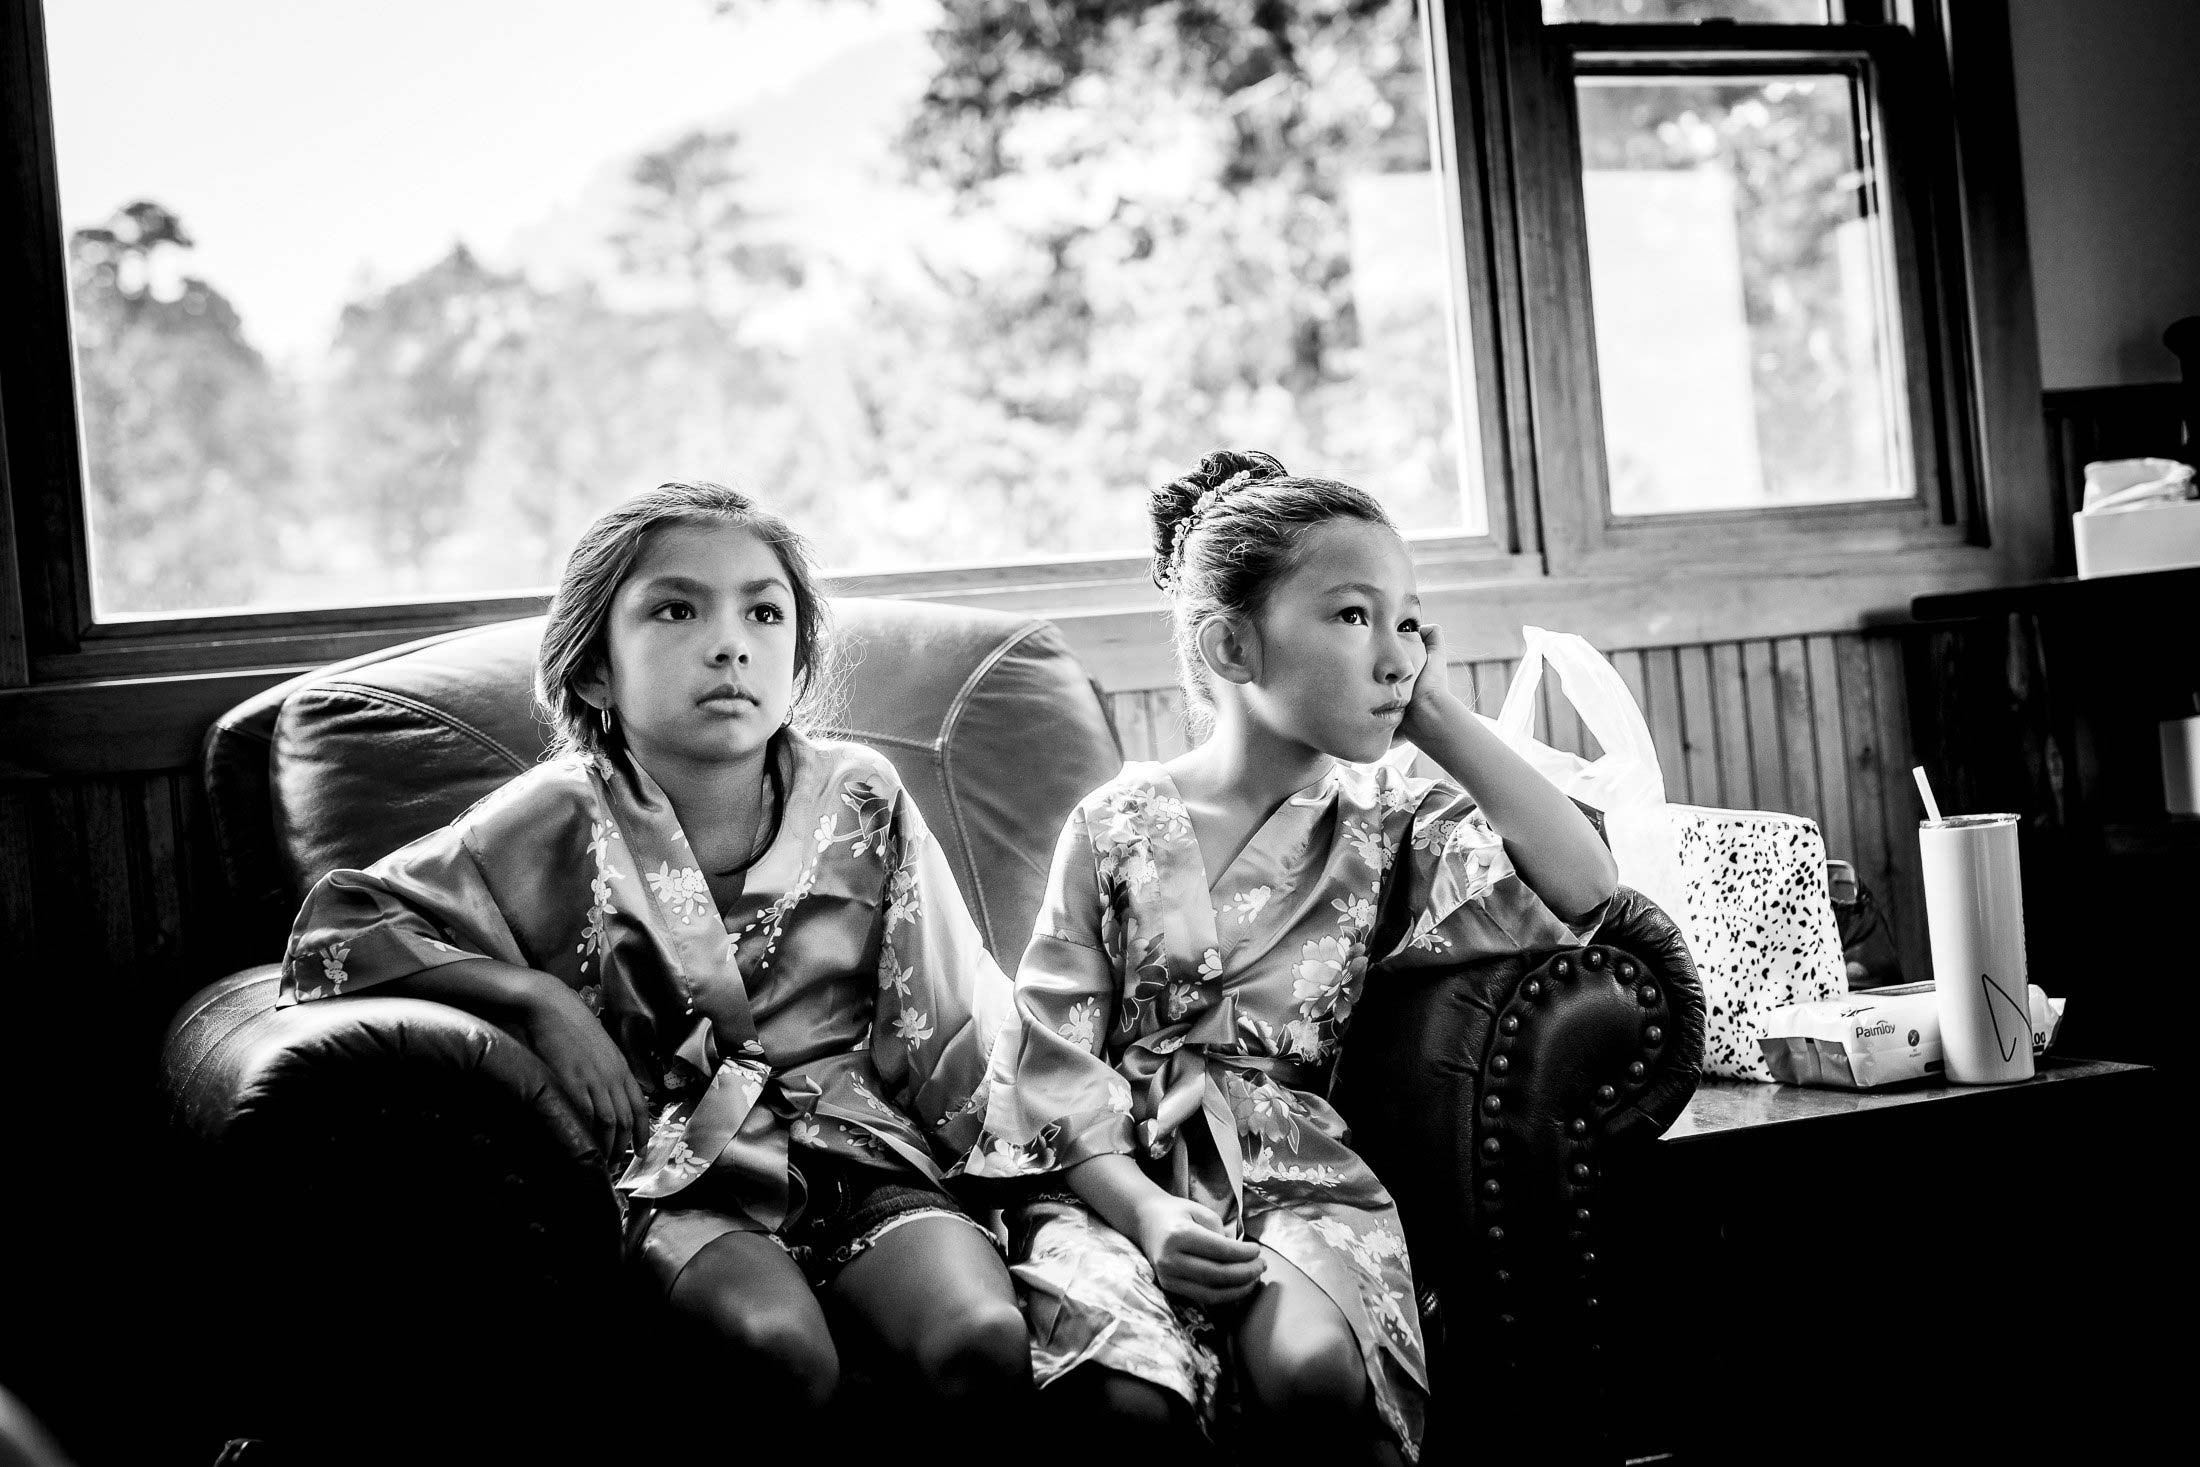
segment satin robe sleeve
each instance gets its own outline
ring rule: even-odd
[[[1553,911],[1516,871],[1501,838],[1468,795],[1450,781],[1405,779],[1390,800],[1398,847],[1384,901],[1385,919],[1372,952],[1375,961],[1398,966],[1456,962],[1511,952],[1579,946],[1602,918],[1603,906],[1571,922]]]
[[[965,1167],[970,1176],[1009,1177],[1065,1169],[1097,1155],[1134,1152],[1131,1086],[1106,1059],[1105,1047],[1119,990],[1120,938],[1096,859],[1084,809],[1072,813],[1058,844],[1045,900],[1015,980],[1013,1016],[993,1049],[991,1099],[983,1134]]]
[[[279,1005],[354,993],[439,966],[481,956],[523,966],[528,964],[460,822],[426,835],[363,870],[336,869],[321,878],[309,893],[294,926],[284,960]]]
[[[919,1123],[942,1167],[958,1162],[978,1138],[988,1095],[986,1058],[1010,1011],[1010,986],[970,917],[946,859],[910,796],[896,784],[882,855],[888,872],[886,896],[880,907],[881,937],[871,1044],[872,1062],[890,1099]]]

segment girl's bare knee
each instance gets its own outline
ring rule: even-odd
[[[1266,1358],[1249,1372],[1255,1397],[1264,1410],[1281,1415],[1343,1416],[1357,1413],[1366,1402],[1367,1386],[1364,1363],[1356,1341],[1345,1331],[1323,1331],[1274,1343]]]
[[[760,1387],[760,1399],[776,1399],[814,1409],[822,1407],[838,1389],[840,1368],[837,1351],[821,1320],[797,1310],[747,1303],[736,1298],[715,1301],[719,1306],[711,1311],[711,1322],[723,1343],[737,1356],[744,1375]]]
[[[938,1393],[950,1396],[986,1394],[1023,1387],[1030,1379],[1030,1357],[1025,1320],[1011,1300],[986,1298],[966,1302],[945,1311],[925,1330],[919,1343],[917,1364],[927,1384]]]

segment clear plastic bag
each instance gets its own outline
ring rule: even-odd
[[[1581,636],[1524,626],[1525,653],[1493,727],[1500,737],[1566,795],[1600,812],[1622,882],[1649,897],[1669,912],[1679,912],[1682,893],[1677,861],[1677,841],[1654,740],[1630,690],[1605,658]],[[1536,699],[1546,667],[1559,676],[1564,695],[1604,752],[1595,761],[1550,747],[1532,737]]]

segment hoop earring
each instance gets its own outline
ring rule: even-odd
[[[612,709],[608,704],[599,709],[600,719],[603,733],[608,736],[613,730],[613,718]]]

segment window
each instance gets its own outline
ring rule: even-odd
[[[1593,74],[1578,82],[1585,201],[1611,509],[1620,516],[1910,497],[1915,492],[1906,458],[1886,216],[1879,204],[1864,80],[1839,70],[1777,74]]]
[[[1588,288],[1596,351],[1603,502],[1585,516],[1591,546],[1674,544],[1656,522],[1675,516],[1755,514],[1755,530],[1735,525],[1725,535],[1788,554],[1825,554],[1812,533],[1899,532],[1921,545],[1973,532],[1979,487],[1965,467],[1964,425],[1935,417],[1966,346],[1948,305],[1963,276],[1935,271],[1955,251],[1930,237],[1938,179],[1930,162],[1947,120],[1926,124],[1915,33],[1882,22],[1877,5],[1784,0],[1544,0],[1547,29],[1570,68]]]
[[[1140,545],[1146,489],[1219,441],[1251,443],[1372,488],[1415,537],[1425,594],[1476,655],[1498,655],[1523,619],[1641,639],[1643,584],[1657,582],[1656,635],[1822,631],[1924,592],[2038,573],[2046,557],[2039,422],[2005,35],[1990,22],[1950,37],[1945,0],[861,0],[649,0],[608,13],[585,0],[284,6],[271,0],[0,0],[0,247],[22,308],[0,341],[9,549],[0,559],[0,685],[302,665],[536,605],[575,529],[616,496],[663,477],[698,473],[753,484],[815,533],[842,589],[983,601],[1053,613],[1111,686],[1167,681]]]
[[[580,527],[619,496],[669,476],[721,477],[757,489],[814,535],[828,567],[859,572],[1140,552],[1145,492],[1218,442],[1251,443],[1370,487],[1409,530],[1475,536],[1487,520],[1462,426],[1472,370],[1459,361],[1422,16],[1414,2],[1297,6],[1222,33],[1233,5],[1008,7],[965,0],[662,0],[621,8],[614,36],[591,0],[404,0],[301,6],[277,0],[79,0],[47,11],[47,47],[68,252],[93,604],[98,617],[466,595],[546,586]]]

